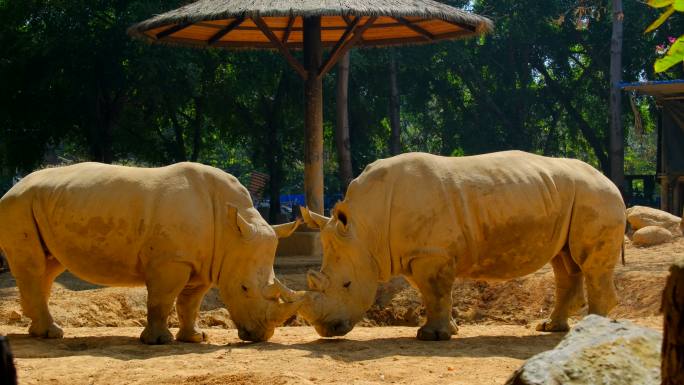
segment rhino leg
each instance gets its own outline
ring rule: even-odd
[[[46,256],[41,247],[40,251],[28,252],[24,250],[6,250],[8,255],[21,257],[20,263],[15,262],[12,271],[17,283],[20,294],[23,313],[32,320],[29,330],[30,336],[45,338],[63,338],[63,330],[56,325],[48,309],[48,300],[54,279],[66,269],[52,256]]]
[[[579,265],[584,275],[587,293],[588,313],[606,316],[617,303],[617,295],[613,279],[614,268],[620,257],[623,245],[625,224],[623,207],[615,208],[613,202],[606,201],[611,195],[604,194],[594,198],[593,207],[581,206],[575,208],[571,222],[568,242],[572,259]]]
[[[148,292],[147,307],[147,325],[140,336],[140,340],[146,344],[165,344],[173,341],[173,337],[168,328],[168,316],[171,311],[176,298],[186,285],[190,277],[191,272],[191,268],[187,265],[179,263],[166,263],[153,266],[147,266],[146,271],[146,284]]]
[[[595,314],[605,316],[614,308],[617,303],[617,296],[613,279],[613,270],[607,271],[586,271],[587,281],[588,311],[591,314]]]
[[[579,267],[571,258],[567,249],[563,249],[559,254],[552,259],[551,264],[553,268],[555,279],[555,304],[549,319],[541,322],[537,325],[536,330],[540,331],[555,332],[563,332],[569,330],[567,319],[569,315],[578,310],[585,304],[583,289],[583,276]]]
[[[448,262],[448,258],[441,257],[422,257],[415,259],[411,262],[411,274],[410,279],[419,290],[424,302],[427,318],[425,324],[418,329],[417,338],[421,340],[448,340],[456,333],[457,328],[451,317],[452,311],[452,297],[451,292],[455,276],[453,265]]]
[[[180,326],[178,333],[176,335],[176,340],[184,342],[202,342],[207,340],[207,335],[197,328],[196,320],[198,315],[201,303],[204,296],[209,289],[211,285],[201,286],[196,286],[188,285],[180,293],[177,300],[176,305]]]

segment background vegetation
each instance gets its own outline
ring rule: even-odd
[[[6,189],[12,176],[25,173],[43,164],[87,160],[155,165],[191,160],[220,167],[247,181],[251,172],[258,171],[270,174],[271,195],[302,192],[303,94],[301,81],[277,52],[201,50],[147,45],[129,38],[124,31],[132,24],[185,3],[178,0],[0,0],[0,175]],[[480,39],[394,49],[400,108],[402,151],[422,151],[450,155],[467,155],[514,148],[547,155],[578,157],[607,172],[609,73],[611,26],[611,2],[606,0],[455,0],[446,2],[493,18],[497,30]],[[352,52],[349,88],[349,120],[353,171],[356,176],[369,162],[389,155],[389,50],[367,49]],[[652,67],[657,47],[681,30],[681,15],[675,14],[654,33],[641,33],[660,12],[637,1],[625,1],[623,79],[627,81],[681,77],[681,65],[656,77]],[[627,173],[655,173],[654,107],[648,99],[623,98]],[[335,72],[325,82],[326,192],[340,193],[334,142],[335,116]],[[634,111],[639,111],[642,124],[634,130]]]

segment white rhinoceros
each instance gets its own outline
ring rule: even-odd
[[[586,281],[589,313],[606,315],[617,303],[613,280],[613,268],[621,253],[625,223],[625,207],[619,191],[612,182],[591,166],[578,160],[549,158],[517,151],[509,151],[476,156],[453,158],[420,153],[405,154],[371,163],[349,186],[345,199],[334,208],[332,219],[302,209],[302,215],[309,226],[320,228],[324,256],[320,272],[310,271],[308,277],[310,291],[300,312],[322,336],[345,335],[373,303],[377,285],[395,275],[403,275],[421,292],[427,315],[426,323],[418,330],[417,338],[427,340],[448,340],[456,329],[451,318],[452,308],[451,289],[456,276],[486,280],[505,280],[530,274],[551,261],[556,280],[556,303],[549,319],[538,325],[538,330],[563,331],[568,329],[567,316],[584,304],[583,281]]]
[[[138,168],[89,163],[82,163],[70,166],[40,170],[25,177],[0,199],[0,248],[6,256],[20,292],[23,311],[32,321],[29,334],[40,337],[58,338],[64,335],[49,313],[47,302],[53,280],[66,269],[82,279],[101,285],[122,286],[146,286],[148,291],[148,323],[140,337],[147,344],[167,343],[173,340],[166,321],[175,301],[180,325],[176,340],[199,343],[207,336],[196,328],[196,320],[203,296],[213,285],[217,286],[242,339],[256,341],[270,339],[276,326],[295,313],[301,302],[274,278],[273,265],[278,236],[288,236],[297,226],[297,222],[271,228],[253,206],[248,192],[235,177],[215,168],[193,163],[182,163],[160,168]],[[291,302],[285,303],[279,299],[281,294]]]

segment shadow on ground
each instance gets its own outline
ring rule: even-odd
[[[270,342],[258,343],[232,342],[224,345],[208,343],[194,344],[175,342],[169,345],[149,346],[141,344],[137,338],[120,336],[69,337],[59,340],[34,339],[26,335],[16,334],[8,335],[16,358],[52,358],[74,356],[102,356],[125,361],[186,354],[205,354],[219,351],[246,350],[256,350],[263,353],[290,350],[308,351],[307,358],[329,358],[337,361],[348,362],[366,361],[395,356],[420,357],[507,357],[524,360],[536,354],[551,349],[560,342],[564,334],[555,333],[530,336],[492,336],[456,337],[449,341],[428,342],[406,337],[365,340],[337,339],[319,339],[307,342],[288,344]]]

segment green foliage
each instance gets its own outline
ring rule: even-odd
[[[684,35],[676,39],[672,44],[664,57],[656,59],[654,65],[654,69],[656,73],[664,72],[684,59]],[[668,7],[666,11],[661,14],[658,19],[648,26],[644,33],[649,33],[660,27],[675,11],[680,12],[684,12],[684,0],[650,0],[646,3],[653,8],[659,8]]]
[[[0,168],[5,176],[28,171],[49,159],[131,162],[152,166],[187,160],[198,161],[228,170],[246,183],[250,173],[256,170],[270,174],[274,192],[302,193],[303,93],[301,80],[277,52],[202,50],[150,45],[130,39],[124,31],[131,24],[183,4],[186,0],[1,0],[0,9]],[[577,157],[605,169],[607,164],[610,18],[608,1],[532,0],[447,1],[493,18],[497,29],[483,38],[395,49],[398,66],[403,150],[461,156],[508,149],[519,149],[547,155]],[[384,49],[359,49],[352,52],[349,90],[350,134],[353,169],[358,175],[369,162],[389,156],[388,99],[389,95],[388,54]],[[653,44],[667,36],[661,29],[643,38],[640,29],[651,17],[638,2],[625,3],[624,79],[652,78],[650,62]],[[339,191],[334,141],[335,70],[324,80],[326,193]],[[630,172],[649,172],[655,141],[629,136],[625,168]],[[652,115],[642,112],[646,126],[652,126]],[[625,113],[626,127],[634,120]]]

